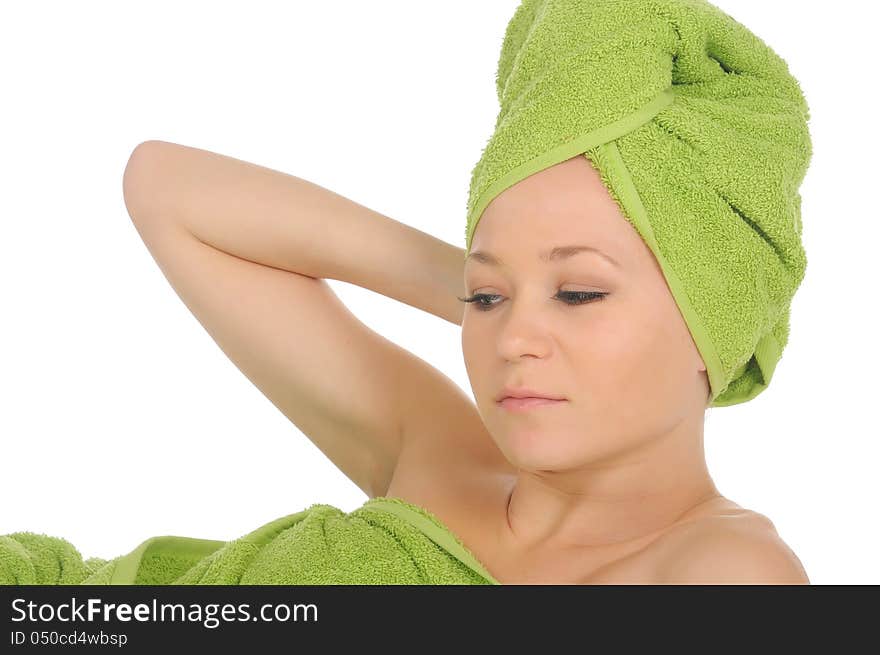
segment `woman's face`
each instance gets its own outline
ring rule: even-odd
[[[466,295],[487,294],[482,300],[465,305],[462,326],[463,357],[480,415],[500,450],[514,466],[528,470],[562,470],[602,462],[663,435],[681,421],[704,411],[709,390],[704,365],[652,252],[621,212],[587,157],[578,156],[525,178],[496,197],[486,208],[474,234],[471,251],[487,253],[501,262],[494,266],[471,255],[464,264],[464,280]],[[506,386],[525,387],[567,400],[518,413],[505,409],[495,400]],[[558,246],[592,246],[613,259],[616,264],[589,250],[548,261],[542,257]],[[598,292],[604,295],[577,305],[575,292]]]

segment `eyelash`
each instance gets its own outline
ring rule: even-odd
[[[594,292],[590,291],[586,292],[579,291],[577,292],[559,292],[553,297],[562,299],[566,304],[574,306],[585,304],[604,298],[609,293],[605,292]],[[498,294],[475,294],[466,298],[459,297],[458,300],[467,303],[475,303],[475,307],[480,311],[490,311],[493,306],[499,303],[485,304],[479,301],[485,298],[496,298],[501,296]],[[574,302],[570,302],[563,299],[565,297],[573,297],[579,299]]]

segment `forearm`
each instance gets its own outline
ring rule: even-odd
[[[203,242],[221,250],[247,260],[317,278],[337,279],[367,288],[460,325],[463,309],[456,296],[463,295],[463,264],[464,250],[363,206],[343,196],[301,178],[213,152],[167,142],[149,141],[135,149],[124,172],[123,189],[126,205],[133,220],[173,220]]]

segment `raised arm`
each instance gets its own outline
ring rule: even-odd
[[[391,219],[306,180],[215,153],[159,141],[148,141],[138,146],[130,157],[123,179],[125,203],[135,227],[171,286],[227,356],[341,471],[371,497],[386,493],[408,434],[422,433],[426,414],[436,424],[436,415],[454,416],[473,406],[455,383],[426,362],[368,328],[345,307],[322,278],[333,278],[365,287],[460,324],[462,310],[455,296],[463,294],[462,250]]]
[[[174,143],[154,140],[141,143],[131,155],[124,177],[124,197],[131,216],[149,213],[174,222],[205,244],[242,259],[315,278],[334,279],[361,286],[460,325],[464,307],[455,297],[463,292],[462,270],[464,250],[359,204],[328,189],[298,177],[224,155]]]

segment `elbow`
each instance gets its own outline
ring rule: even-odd
[[[162,198],[161,191],[161,174],[167,167],[168,157],[175,146],[171,143],[157,140],[148,140],[138,144],[131,153],[126,163],[123,174],[122,185],[123,198],[126,209],[132,220],[136,220],[140,216],[155,209]]]

